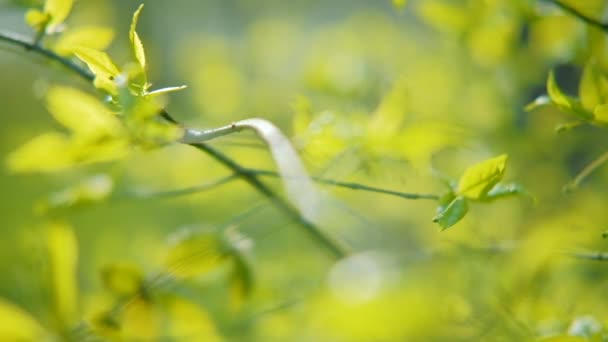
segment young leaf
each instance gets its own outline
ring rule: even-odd
[[[210,231],[197,232],[187,231],[176,237],[174,237],[167,254],[165,265],[168,273],[178,278],[190,278],[208,273],[223,264],[223,262],[229,258],[229,254],[217,231],[209,230]]]
[[[608,103],[608,81],[603,73],[602,73],[594,62],[590,61],[585,67],[581,79],[579,86],[579,96],[582,104],[585,109],[591,112],[593,112],[597,105]]]
[[[47,94],[47,108],[56,120],[72,132],[76,136],[93,139],[102,136],[110,136],[117,137],[122,135],[123,129],[120,120],[101,103],[98,99],[79,90],[74,88],[59,86],[55,86],[50,88]]]
[[[73,6],[74,0],[47,0],[44,8],[44,12],[50,14],[50,19],[49,23],[47,27],[47,32],[53,32],[60,25],[65,21],[69,14]]]
[[[524,110],[527,112],[530,112],[542,107],[549,105],[552,103],[550,98],[549,97],[545,95],[540,95],[542,96],[537,97],[534,101],[525,106]]]
[[[594,114],[595,117],[594,121],[600,124],[608,124],[608,103],[604,104],[602,104],[595,107]]]
[[[72,49],[76,56],[84,62],[95,76],[94,85],[98,88],[106,90],[110,94],[115,95],[119,92],[116,84],[114,81],[120,73],[119,69],[115,65],[107,54],[104,52],[84,47]]]
[[[143,10],[144,4],[141,4],[138,8],[134,13],[132,18],[132,22],[130,27],[129,36],[131,42],[135,57],[142,69],[145,70],[146,66],[146,59],[143,45],[136,31],[136,28],[141,11]]]
[[[22,309],[0,298],[0,323],[0,341],[43,341],[49,337],[40,324],[28,313]]]
[[[38,32],[42,30],[48,23],[50,19],[49,14],[36,9],[31,9],[26,12],[25,16],[25,20],[28,25]]]
[[[58,55],[67,56],[73,53],[78,48],[82,47],[100,51],[106,49],[112,41],[114,37],[114,31],[110,28],[90,26],[88,27],[81,27],[70,30],[62,34],[52,48]]]
[[[454,198],[447,207],[440,208],[439,213],[433,218],[433,222],[439,224],[442,228],[444,230],[452,226],[461,220],[465,216],[468,211],[468,204],[466,198],[459,196]]]
[[[138,267],[130,264],[113,264],[103,267],[101,271],[101,275],[103,283],[106,289],[113,293],[115,295],[121,297],[132,296],[138,293],[142,289],[144,277],[142,273]]]
[[[103,173],[86,179],[75,185],[51,194],[45,199],[36,205],[37,211],[41,213],[46,213],[50,210],[73,208],[74,207],[102,201],[109,196],[113,188],[113,183],[111,178]]]
[[[49,261],[51,272],[52,288],[55,312],[64,324],[69,325],[75,322],[77,317],[78,305],[77,267],[78,255],[78,246],[76,238],[71,228],[67,225],[63,223],[52,223],[48,225],[47,242],[49,257]]]
[[[582,118],[587,120],[592,119],[592,114],[582,108],[580,104],[574,99],[562,92],[558,85],[556,81],[554,72],[550,71],[547,82],[547,91],[550,98],[553,103],[561,109],[565,111],[576,115]]]
[[[486,195],[502,178],[504,174],[508,157],[505,153],[497,157],[489,159],[466,169],[459,182],[458,191],[459,195],[470,199],[477,200]]]
[[[68,137],[62,134],[51,132],[40,135],[34,138],[20,147],[9,155],[7,159],[7,165],[10,170],[14,172],[51,172],[63,169],[70,165],[72,157],[70,153],[70,142]]]
[[[516,183],[506,184],[507,185],[500,184],[496,184],[482,199],[482,201],[491,201],[502,198],[515,195],[522,195],[527,196],[533,199],[534,197],[521,185]]]

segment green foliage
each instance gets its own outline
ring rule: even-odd
[[[7,26],[18,13],[34,31],[29,39],[0,31],[0,44],[15,47],[0,53],[0,71],[9,82],[0,83],[5,117],[0,146],[6,158],[6,171],[0,170],[4,198],[0,202],[4,231],[0,249],[0,341],[337,341],[512,341],[603,341],[608,336],[603,301],[605,214],[604,131],[608,125],[608,28],[598,20],[608,7],[605,1],[508,1],[395,0],[382,2],[272,1],[193,1],[182,7],[163,1],[122,13],[130,4],[118,1],[16,1],[0,15]],[[187,86],[161,86],[181,78],[191,85],[186,93],[174,94]],[[560,124],[549,114],[562,111],[571,118]],[[38,112],[36,97],[42,98],[50,121]],[[523,104],[544,87],[545,91],[523,109]],[[70,80],[77,75],[94,87]],[[4,58],[14,51],[23,61]],[[557,124],[558,137],[547,127]]]

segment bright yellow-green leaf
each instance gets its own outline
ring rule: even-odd
[[[186,234],[178,237],[171,245],[167,255],[165,264],[168,272],[178,278],[189,278],[204,274],[213,270],[221,265],[227,257],[227,253],[221,240],[217,232],[211,231],[203,232],[186,232]]]
[[[458,190],[458,194],[467,198],[477,200],[486,195],[502,178],[504,174],[508,157],[505,153],[497,157],[489,159],[466,169],[459,181]]]
[[[194,303],[176,297],[171,299],[167,305],[168,327],[167,336],[174,340],[183,340],[213,342],[221,340],[216,331],[216,327],[209,314],[199,306]]]
[[[129,36],[136,59],[141,67],[144,71],[146,67],[146,59],[143,45],[136,31],[136,28],[140,13],[143,9],[144,5],[142,3],[135,12],[134,12],[131,25],[130,27]]]
[[[70,13],[74,2],[74,0],[47,0],[44,8],[44,12],[50,14],[50,20],[46,31],[52,32],[60,25],[64,22]]]
[[[31,9],[26,12],[25,16],[25,20],[28,25],[38,31],[42,30],[43,27],[49,22],[50,18],[49,14],[43,12],[36,9]]]
[[[71,164],[71,156],[69,150],[70,141],[68,137],[62,134],[52,132],[43,134],[33,139],[22,146],[8,156],[7,164],[10,170],[14,172],[51,172],[60,170],[65,168]]]
[[[124,313],[124,317],[120,323],[121,325],[122,341],[156,341],[163,340],[161,336],[163,328],[163,319],[161,310],[148,301],[140,297],[136,297],[129,301],[128,305],[123,309]]]
[[[46,333],[40,325],[30,314],[18,307],[0,298],[0,341],[18,341],[31,342],[44,340]]]
[[[112,264],[103,268],[101,272],[102,279],[105,287],[114,294],[118,296],[131,296],[136,294],[142,290],[143,282],[143,274],[137,266],[129,264]]]
[[[114,37],[114,32],[111,28],[101,27],[89,26],[87,27],[80,27],[69,30],[61,35],[53,47],[53,50],[60,55],[65,56],[72,54],[74,50],[80,47],[88,48],[101,51],[106,49],[110,44]]]
[[[599,69],[594,62],[590,62],[585,66],[579,86],[579,97],[584,108],[592,112],[593,112],[597,105],[608,103],[608,80],[605,76]]]
[[[98,88],[103,89],[111,94],[115,95],[119,92],[117,86],[114,81],[120,73],[119,69],[115,65],[109,56],[104,52],[84,47],[74,48],[73,51],[77,57],[87,64],[92,73],[96,76],[95,78],[94,85]]]
[[[47,108],[56,120],[70,130],[74,135],[89,138],[94,138],[102,136],[120,136],[123,132],[121,124],[118,118],[111,112],[96,98],[77,89],[68,87],[57,86],[50,88],[47,94]]]
[[[51,272],[51,280],[52,286],[53,302],[56,314],[64,324],[69,325],[76,321],[78,312],[78,295],[77,276],[78,246],[76,238],[71,228],[67,224],[56,222],[48,225],[47,240],[47,244],[49,256],[49,264]]]
[[[407,0],[392,0],[393,4],[397,9],[400,9],[404,8],[407,3]]]
[[[607,104],[603,104],[596,106],[594,111],[595,121],[602,124],[608,124],[608,102]]]
[[[576,100],[562,92],[558,85],[553,71],[550,71],[546,85],[548,94],[553,103],[566,112],[574,114],[585,119],[591,119],[592,117],[591,112],[585,111]]]

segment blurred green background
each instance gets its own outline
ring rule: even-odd
[[[411,0],[400,10],[387,0],[243,0],[147,1],[137,29],[148,52],[149,76],[155,87],[186,84],[189,88],[170,97],[169,111],[182,122],[198,127],[212,127],[255,116],[272,120],[290,136],[311,174],[406,192],[440,193],[443,188],[431,168],[457,179],[467,166],[502,153],[510,154],[506,180],[520,182],[534,195],[537,201],[515,198],[486,205],[474,205],[463,222],[443,232],[431,222],[436,207],[432,201],[413,201],[371,193],[319,186],[330,200],[322,228],[352,246],[354,255],[337,263],[300,228],[241,180],[194,195],[162,199],[116,199],[55,214],[72,225],[78,244],[78,305],[84,321],[90,323],[109,299],[100,274],[109,265],[128,264],[149,276],[162,272],[171,237],[184,230],[234,225],[249,240],[254,286],[239,306],[230,305],[227,276],[219,270],[159,290],[195,304],[217,339],[240,341],[520,341],[567,334],[591,336],[599,341],[608,312],[604,299],[607,274],[604,263],[573,258],[567,253],[605,249],[607,173],[597,171],[574,192],[565,194],[561,188],[605,149],[605,131],[589,126],[556,135],[554,127],[566,118],[553,108],[527,113],[522,108],[542,92],[549,69],[555,68],[561,86],[575,93],[583,64],[598,45],[589,44],[599,33],[544,1],[471,0],[463,1]],[[226,169],[191,147],[174,145],[160,149],[135,151],[125,160],[50,174],[14,174],[0,167],[0,275],[0,296],[28,311],[44,326],[54,326],[53,295],[49,285],[41,218],[34,209],[40,200],[91,175],[104,174],[112,178],[118,194],[139,189],[154,191],[177,189],[209,182],[229,173]],[[36,134],[57,126],[45,110],[42,96],[50,84],[72,85],[93,92],[93,88],[58,66],[5,43],[0,44],[0,155],[5,156]],[[113,27],[117,37],[108,51],[119,66],[130,59],[127,31],[137,1],[77,0],[67,26],[99,25]],[[212,144],[248,167],[273,169],[270,156],[253,135],[245,134],[220,139]],[[110,329],[122,340],[211,340],[211,335],[183,336],[155,335],[146,312],[141,317]],[[22,20],[29,1],[0,1],[0,29],[34,35]],[[607,8],[604,1],[569,2],[599,19]],[[264,180],[281,192],[281,183],[268,177]]]

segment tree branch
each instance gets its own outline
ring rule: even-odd
[[[234,174],[243,179],[263,195],[267,197],[276,207],[289,217],[293,219],[310,232],[313,237],[330,251],[335,257],[340,258],[349,254],[348,249],[339,242],[325,233],[313,223],[304,217],[288,203],[282,199],[263,183],[253,174],[248,173],[247,170],[235,161],[214,148],[204,143],[190,143],[190,145],[208,154],[214,159],[232,170]],[[94,76],[86,68],[82,67],[68,59],[56,54],[52,51],[39,46],[25,38],[13,33],[0,32],[0,40],[18,46],[23,47],[26,51],[30,51],[38,54],[50,60],[56,61],[88,82],[93,82]],[[171,123],[179,124],[164,108],[159,115]]]
[[[608,32],[608,23],[603,23],[595,19],[589,17],[584,14],[573,7],[562,2],[558,0],[547,0],[559,7],[566,12],[574,16],[588,24],[604,31]]]

